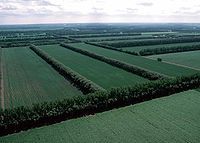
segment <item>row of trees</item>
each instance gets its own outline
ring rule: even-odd
[[[78,96],[71,99],[66,99],[61,101],[57,101],[48,103],[36,104],[32,106],[26,107],[20,107],[12,109],[0,110],[0,136],[5,135],[11,133],[18,132],[22,130],[26,130],[30,128],[51,124],[62,121],[67,119],[79,117],[104,111],[133,104],[160,97],[168,96],[172,94],[184,91],[191,89],[200,88],[200,74],[190,76],[186,77],[182,77],[171,79],[165,79],[154,82],[151,82],[134,86],[120,88],[116,88],[109,91],[105,91],[97,92],[90,94],[86,96]]]
[[[200,44],[196,45],[182,46],[167,47],[165,47],[150,49],[144,49],[140,51],[139,52],[140,55],[144,56],[151,55],[162,54],[171,53],[182,52],[191,51],[200,50]]]
[[[76,38],[87,38],[102,37],[107,37],[114,36],[112,37],[117,36],[138,36],[142,34],[140,33],[106,33],[102,34],[94,34],[80,35],[74,35],[69,37]]]
[[[77,87],[85,94],[92,93],[100,90],[104,90],[103,88],[91,81],[79,74],[63,64],[58,61],[39,48],[34,45],[31,45],[30,48],[31,49],[38,55],[54,68],[57,71],[66,78],[70,81]]]
[[[99,47],[103,48],[117,51],[129,54],[133,55],[137,55],[139,54],[133,51],[126,51],[122,49],[112,47],[112,46],[105,45],[98,43],[84,42],[87,44],[88,44]]]
[[[157,80],[163,78],[164,78],[164,77],[158,74],[148,70],[132,65],[115,59],[110,58],[100,55],[84,50],[76,48],[73,47],[64,43],[62,43],[61,46],[62,46],[69,49],[74,51],[88,56],[93,58],[104,62],[116,67],[123,69],[127,71],[135,74],[148,79],[151,80]]]
[[[118,48],[128,47],[139,46],[154,45],[166,44],[179,43],[195,42],[200,42],[200,37],[183,37],[179,38],[175,38],[159,39],[151,39],[139,41],[124,41],[120,42],[106,43],[102,43],[100,44],[111,46]]]

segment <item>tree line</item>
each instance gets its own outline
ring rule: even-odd
[[[50,56],[45,52],[39,48],[34,45],[31,45],[30,48],[31,49],[39,56],[49,64],[57,71],[63,76],[71,82],[77,87],[85,94],[92,93],[100,90],[104,90],[104,89],[95,83],[89,80],[83,76],[74,71],[60,62],[54,58]]]
[[[127,41],[106,43],[101,43],[101,44],[115,47],[116,48],[130,47],[139,46],[154,45],[168,44],[179,43],[197,42],[200,42],[200,37],[182,37],[180,38],[175,38],[159,39],[153,39],[138,41]]]
[[[24,106],[12,109],[0,110],[0,134],[1,136],[20,131],[25,130],[32,128],[51,124],[66,120],[67,119],[75,118],[113,109],[149,100],[156,98],[167,96],[184,91],[191,89],[200,88],[200,74],[195,74],[197,75],[193,75],[185,77],[179,77],[171,79],[165,79],[138,85],[120,88],[115,88],[108,91],[101,91],[89,94],[86,96],[77,96],[71,99],[65,99],[61,101],[48,102],[48,103],[35,104],[31,106],[24,107]]]
[[[196,45],[182,46],[164,47],[151,49],[144,49],[140,51],[139,52],[140,55],[143,56],[153,55],[162,54],[171,53],[182,52],[191,51],[200,50],[200,44]]]
[[[161,75],[145,69],[138,67],[134,65],[130,64],[114,59],[110,58],[94,53],[84,50],[76,48],[73,47],[64,43],[61,43],[61,46],[71,50],[85,55],[93,58],[104,62],[111,65],[122,69],[132,73],[148,79],[151,80],[157,80],[162,78],[166,78],[165,77]]]

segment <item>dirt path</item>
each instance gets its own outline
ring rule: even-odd
[[[0,67],[0,75],[2,76],[0,78],[2,78],[0,79],[1,80],[1,83],[0,83],[0,90],[1,90],[0,95],[1,95],[1,108],[4,110],[5,109],[5,105],[4,105],[4,87],[3,86],[4,84],[3,84],[3,62],[2,62],[2,51],[0,51],[0,57],[1,59],[0,59],[0,66],[2,66]],[[1,47],[0,47],[1,48]],[[0,50],[1,50],[1,49]]]
[[[163,60],[162,62],[174,65],[182,67],[191,69],[195,70],[200,71],[200,69],[188,66],[176,63],[165,61]],[[148,57],[143,57],[145,58],[153,60],[152,58]]]
[[[183,67],[195,70],[200,71],[200,69],[188,66],[184,65],[171,62],[163,61],[164,62],[169,64],[173,64],[174,65]]]

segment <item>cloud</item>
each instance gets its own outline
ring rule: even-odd
[[[141,2],[143,3],[138,3],[138,5],[145,6],[152,6],[154,4],[150,2]]]

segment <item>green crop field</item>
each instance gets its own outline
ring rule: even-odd
[[[149,58],[155,59],[160,58],[164,61],[170,62],[173,63],[182,65],[198,69],[200,72],[200,51],[194,51],[190,52],[185,52],[179,53],[165,54],[159,55],[149,56]]]
[[[46,46],[40,46],[41,48],[51,56],[58,60],[64,64],[68,67],[82,75],[106,89],[108,89],[112,87],[116,87],[129,85],[133,85],[137,83],[141,83],[149,81],[148,80],[118,68],[116,68],[103,62],[94,59],[83,55],[72,51],[62,47],[58,45],[50,45]]]
[[[4,105],[0,105],[6,108],[11,108],[19,106],[31,105],[33,103],[38,103],[46,101],[53,101],[61,99],[66,98],[72,97],[76,95],[82,95],[80,91],[79,91],[60,75],[44,61],[28,48],[7,48],[2,50],[3,73],[4,89]]]
[[[87,44],[81,43],[76,43],[72,44],[68,44],[76,48],[80,48],[99,54],[108,57],[112,58],[132,64],[146,69],[170,76],[174,76],[189,75],[198,72],[197,70],[194,70],[178,66],[161,62],[156,61],[142,57],[138,56],[131,55],[124,53],[107,49]]]
[[[200,108],[199,104],[200,100],[200,92],[193,90],[188,91],[184,92],[178,94],[163,98],[153,100],[135,105],[97,114],[93,116],[90,116],[77,119],[70,120],[60,123],[23,132],[3,137],[0,138],[0,142],[5,143],[26,143],[30,142],[39,143],[66,143],[64,142],[73,143],[103,143],[101,142],[118,143],[142,143],[146,142],[151,143],[159,142],[182,143],[199,143],[200,141],[199,135],[200,123],[200,113],[199,115]]]
[[[120,48],[125,51],[129,51],[138,52],[144,49],[150,49],[161,48],[165,47],[166,48],[170,47],[183,46],[198,45],[200,44],[200,42],[194,42],[190,43],[183,43],[169,44],[156,45],[146,46],[139,46],[124,48]]]

